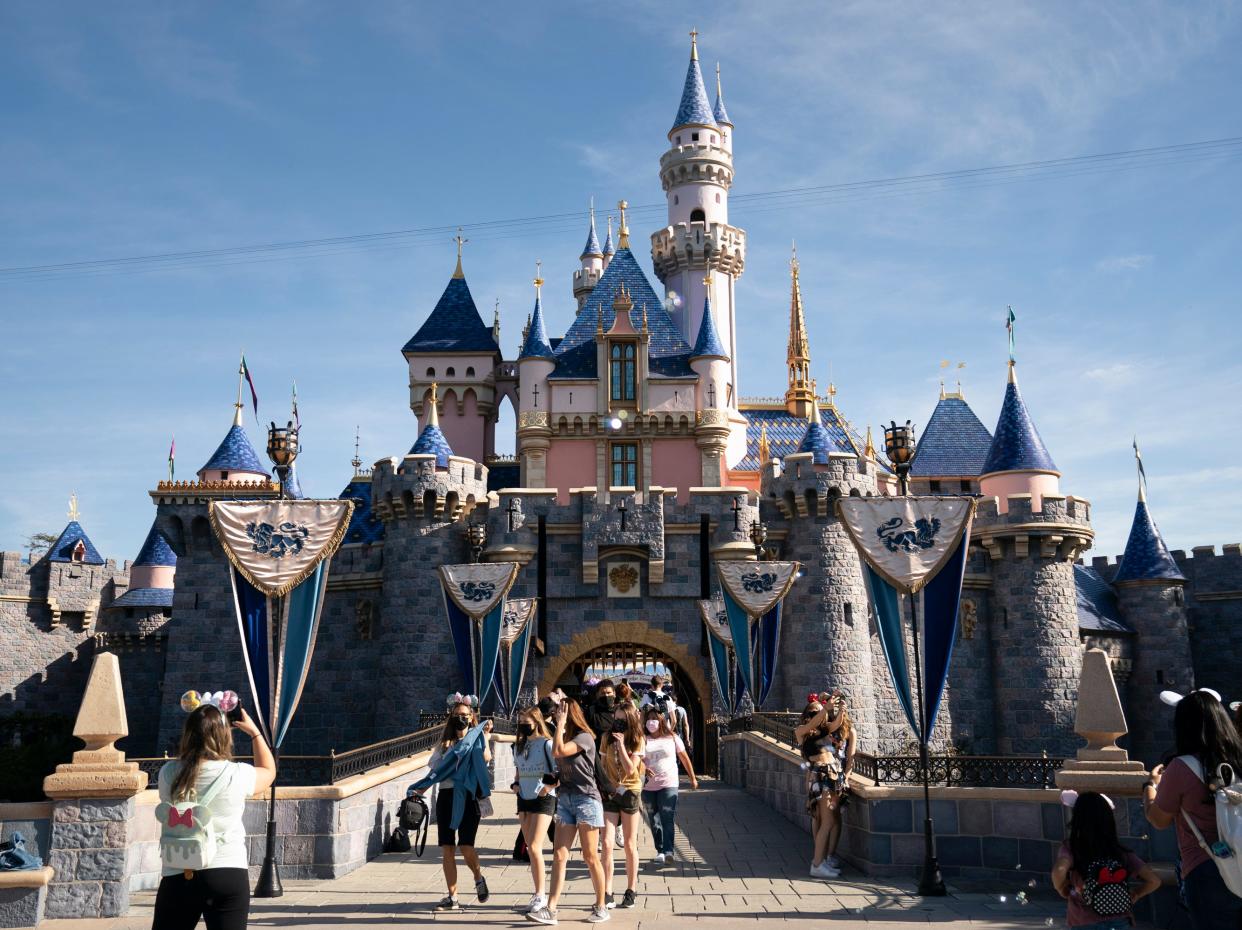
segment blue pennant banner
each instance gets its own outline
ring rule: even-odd
[[[877,630],[883,652],[897,696],[899,704],[917,739],[921,737],[911,689],[903,630],[899,596],[893,587],[868,565],[864,563],[864,571],[877,617]]]
[[[924,683],[929,733],[933,731],[942,699],[956,637],[961,591],[967,558],[968,536],[964,536],[953,557],[922,591],[923,608],[921,612],[923,624]]]
[[[781,627],[781,603],[799,576],[800,562],[733,561],[717,563],[724,609],[737,669],[744,691],[749,693],[756,708],[760,708],[774,686]]]
[[[498,701],[503,711],[508,705],[507,683],[503,671],[498,670],[505,623],[506,598],[517,576],[520,566],[515,562],[442,565],[439,569],[448,620],[464,688],[470,693],[477,695],[481,706],[493,688],[497,688]],[[526,656],[523,652],[522,665],[524,670]]]

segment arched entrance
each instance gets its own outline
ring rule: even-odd
[[[602,672],[615,681],[631,677],[641,690],[649,683],[651,672],[658,672],[672,682],[678,703],[686,709],[691,733],[691,757],[697,772],[703,772],[707,761],[707,722],[712,717],[711,692],[704,658],[690,653],[680,642],[661,630],[653,629],[641,621],[603,623],[597,629],[577,635],[550,659],[539,684],[538,693],[542,695],[558,687],[575,697],[583,691],[588,676],[604,677]]]

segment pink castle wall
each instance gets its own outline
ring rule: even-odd
[[[996,497],[998,501],[998,513],[1003,514],[1009,513],[1008,495],[1031,494],[1032,498],[1031,507],[1033,512],[1042,512],[1042,500],[1044,495],[1059,496],[1059,478],[1054,474],[1024,471],[1000,473],[989,476],[980,481],[980,491],[984,497]]]
[[[477,462],[483,462],[485,458],[487,424],[478,409],[474,391],[467,389],[461,406],[463,411],[458,414],[458,397],[451,387],[441,393],[440,427],[455,455],[469,458]],[[420,432],[426,418],[424,414],[423,423],[420,423]]]
[[[558,489],[558,502],[566,505],[569,501],[569,492],[571,488],[595,486],[596,482],[596,445],[594,440],[559,440],[552,443],[547,453],[547,487]]]
[[[652,474],[648,484],[677,488],[679,501],[684,502],[688,499],[690,487],[702,486],[702,473],[700,453],[693,438],[655,440],[652,445]]]

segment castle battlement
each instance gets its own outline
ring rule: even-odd
[[[1095,534],[1090,523],[1090,502],[1082,498],[1050,494],[1042,496],[1042,510],[1033,510],[1031,493],[1007,495],[1008,512],[1001,513],[999,498],[986,496],[978,501],[972,535],[972,542],[984,547],[992,559],[1002,559],[1009,555],[1022,559],[1034,554],[1044,558],[1073,561],[1090,546]]]
[[[746,232],[740,228],[723,223],[681,222],[657,231],[651,237],[653,266],[658,277],[663,280],[685,268],[702,269],[711,268],[723,274],[740,276],[744,268],[746,248]]]
[[[786,455],[780,462],[774,461],[765,464],[761,478],[761,500],[777,508],[784,518],[831,515],[834,501],[843,496],[874,496],[878,491],[876,463],[848,453],[830,453],[825,464],[815,464],[813,452]]]
[[[404,518],[428,518],[453,522],[466,516],[478,505],[487,502],[487,467],[471,459],[449,455],[447,468],[437,468],[437,455],[418,455],[410,454],[401,459],[394,457],[376,461],[371,476],[373,510],[380,519],[386,521]]]

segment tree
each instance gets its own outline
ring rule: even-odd
[[[30,557],[32,561],[35,559],[36,555],[41,555],[49,550],[59,537],[55,534],[43,533],[36,533],[29,536],[27,542],[26,547],[30,552]]]

